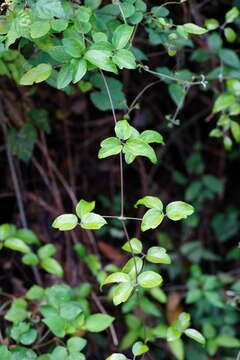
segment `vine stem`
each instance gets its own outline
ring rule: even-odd
[[[130,217],[113,216],[106,215],[102,215],[102,217],[106,218],[117,219],[121,221],[131,220],[142,221],[142,218]]]
[[[123,155],[121,151],[119,155],[120,165],[120,175],[121,201],[121,217],[124,217],[124,187],[123,168]],[[100,70],[101,75],[103,79],[104,83],[108,96],[110,103],[111,108],[115,124],[117,123],[117,119],[115,111],[111,94],[106,78],[102,70]]]

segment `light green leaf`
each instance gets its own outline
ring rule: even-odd
[[[67,28],[68,24],[68,20],[62,19],[54,19],[52,20],[51,21],[51,27],[54,31],[58,32],[62,32],[63,31]]]
[[[134,278],[135,278],[137,277],[135,276],[141,272],[143,265],[143,260],[139,257],[136,257],[132,258],[126,263],[122,269],[122,273],[123,272]],[[137,271],[137,274],[136,273]]]
[[[10,308],[6,314],[4,318],[9,321],[10,321],[14,323],[19,322],[24,320],[28,317],[27,306],[27,302],[23,299],[16,299],[11,303],[11,307]]]
[[[173,341],[169,342],[168,346],[169,346],[172,352],[177,359],[178,360],[184,360],[184,346],[183,342],[180,338]]]
[[[35,6],[36,11],[36,15],[43,19],[49,19],[55,17],[59,18],[63,18],[66,16],[63,8],[62,3],[60,0],[50,0],[52,1],[46,0],[38,0]]]
[[[71,337],[67,342],[67,346],[70,353],[73,352],[78,352],[82,350],[86,345],[87,343],[86,339],[79,337]]]
[[[153,130],[146,130],[141,133],[140,138],[144,141],[148,143],[159,143],[163,145],[165,144],[163,140],[163,139],[162,135],[158,132]]]
[[[109,275],[101,284],[100,288],[102,288],[104,285],[112,283],[130,282],[130,278],[128,274],[121,272],[116,272],[114,273]]]
[[[85,60],[83,59],[78,60],[74,59],[71,61],[72,73],[72,80],[74,84],[78,82],[83,78],[87,71],[87,64]]]
[[[240,62],[239,57],[237,54],[237,53],[230,49],[226,49],[224,48],[219,50],[219,55],[221,59],[224,63],[225,64],[231,67],[238,69],[240,68]]]
[[[92,212],[90,213],[88,213],[82,216],[81,221],[81,227],[85,229],[90,229],[95,230],[100,229],[103,225],[107,224],[106,220],[101,216]]]
[[[58,216],[54,221],[51,227],[58,229],[62,231],[75,229],[74,228],[77,226],[78,222],[78,219],[76,215],[72,214],[65,214]]]
[[[25,253],[31,253],[31,248],[21,239],[15,237],[11,237],[4,241],[4,246],[12,250],[13,250]]]
[[[166,208],[166,214],[168,218],[175,221],[179,220],[184,219],[193,214],[194,210],[193,206],[191,206],[191,205],[181,201],[176,201],[168,204]]]
[[[29,229],[24,228],[17,230],[17,231],[15,235],[18,235],[15,237],[21,238],[25,243],[29,244],[33,244],[40,245],[40,241],[39,239],[34,232]]]
[[[44,259],[48,257],[50,257],[54,255],[55,255],[56,251],[56,247],[52,244],[47,244],[43,246],[39,249],[38,248],[38,252],[37,252],[39,257],[41,258],[39,259]]]
[[[126,301],[130,296],[134,288],[133,287],[131,283],[121,283],[114,288],[113,293],[113,302],[115,306],[116,306]]]
[[[168,254],[167,254],[165,249],[161,247],[152,247],[148,250],[147,254],[146,259],[151,262],[153,263],[157,263],[170,264],[171,262],[171,260]]]
[[[179,331],[178,331],[172,327],[169,327],[167,331],[167,341],[169,342],[174,341],[180,338],[180,337],[182,333]]]
[[[72,80],[72,69],[71,64],[64,64],[63,66],[62,64],[60,71],[58,72],[57,79],[57,87],[58,89],[62,89],[66,87]]]
[[[42,265],[43,269],[50,273],[60,277],[63,277],[64,274],[63,269],[59,262],[56,260],[52,258],[45,258],[41,263],[41,267]]]
[[[52,69],[51,65],[42,63],[31,69],[26,73],[24,74],[20,80],[20,85],[33,85],[33,83],[39,83],[49,78],[50,74],[51,76]]]
[[[50,23],[47,21],[36,21],[32,23],[30,27],[30,32],[32,39],[39,38],[45,35],[49,32],[50,28]]]
[[[234,7],[228,11],[225,16],[225,19],[226,23],[232,23],[239,15],[239,11],[237,7]]]
[[[184,30],[189,33],[199,35],[203,34],[207,32],[208,32],[208,30],[197,25],[192,23],[187,23],[183,25]]]
[[[143,156],[149,158],[150,161],[155,164],[156,162],[157,164],[157,158],[155,153],[151,146],[149,145],[144,141],[139,138],[131,138],[126,141],[126,143],[123,149],[125,150],[134,156],[134,157],[139,156]]]
[[[114,320],[114,317],[112,317],[106,314],[95,314],[89,316],[86,321],[85,326],[88,331],[95,332],[100,332],[104,330],[110,326]]]
[[[71,57],[78,58],[83,54],[85,49],[84,46],[81,41],[75,38],[64,38],[62,41],[64,48],[64,49]]]
[[[118,120],[115,126],[115,131],[116,135],[119,139],[126,140],[131,136],[131,131],[132,133],[131,127],[127,120],[120,120],[119,122]]]
[[[240,346],[240,340],[233,336],[225,334],[221,334],[217,336],[216,341],[219,346],[230,348],[239,348]]]
[[[127,360],[126,356],[120,353],[113,353],[113,354],[106,358],[105,360]]]
[[[129,240],[131,241],[127,241],[122,247],[122,249],[126,251],[131,253],[138,254],[142,252],[142,245],[141,241],[136,238],[133,238]]]
[[[22,262],[27,265],[37,265],[39,264],[39,260],[37,256],[33,253],[32,252],[25,254],[22,258]]]
[[[213,18],[214,19],[207,19],[204,21],[204,25],[207,29],[211,31],[217,29],[219,26],[219,21]]]
[[[121,153],[122,147],[121,143],[119,139],[115,137],[111,137],[102,141],[100,145],[101,147],[98,154],[98,158],[101,159],[114,155]]]
[[[76,212],[79,218],[81,219],[83,216],[84,215],[92,211],[95,207],[95,201],[89,202],[82,199],[81,199],[77,205],[76,208]]]
[[[202,334],[198,331],[194,329],[189,328],[184,331],[185,335],[186,335],[190,338],[191,338],[196,341],[204,345],[206,341],[205,340],[205,339]]]
[[[137,205],[142,205],[147,206],[145,207],[152,209],[150,208],[156,209],[162,211],[163,209],[163,205],[162,201],[158,198],[153,196],[146,196],[138,200],[134,206],[136,208],[139,206]]]
[[[110,57],[111,59],[112,52],[108,50],[89,50],[85,53],[84,58],[92,64],[101,69],[115,73],[117,73],[117,69],[115,65],[111,60]]]
[[[230,43],[236,42],[234,41],[237,39],[237,35],[235,31],[232,28],[228,27],[224,29],[224,33],[226,40]]]
[[[237,143],[240,143],[240,125],[235,121],[231,121],[231,131],[234,138]]]
[[[134,356],[138,356],[143,354],[149,351],[149,347],[147,345],[140,341],[136,342],[132,347],[132,352]]]
[[[225,109],[236,102],[236,97],[231,94],[227,93],[226,93],[218,96],[214,104],[213,111],[213,113],[216,113]]]
[[[59,312],[61,317],[67,320],[71,321],[77,318],[77,317],[82,311],[82,307],[81,309],[80,303],[74,302],[68,302],[60,304],[60,310]]]
[[[50,316],[42,320],[48,327],[53,334],[61,338],[65,336],[66,320],[62,318],[58,315],[53,315],[55,316]]]
[[[178,320],[178,330],[182,332],[183,331],[187,328],[190,324],[191,317],[189,313],[183,312],[179,315]]]
[[[44,295],[44,289],[41,287],[37,285],[33,285],[26,293],[26,298],[30,300],[39,300],[43,299]]]
[[[143,232],[150,229],[154,229],[160,225],[164,218],[164,214],[160,211],[156,209],[150,209],[144,214],[141,225],[141,229]]]
[[[117,49],[122,49],[126,46],[130,39],[134,29],[134,27],[126,24],[122,24],[117,27],[113,34],[112,42],[113,46]]]
[[[144,288],[151,288],[156,287],[161,285],[163,281],[162,276],[157,273],[153,271],[144,271],[138,276],[137,280],[139,285]]]
[[[112,58],[113,62],[121,69],[125,68],[128,69],[135,69],[137,65],[136,64],[136,59],[134,55],[131,51],[124,49],[119,49],[121,50],[117,50],[115,54]]]

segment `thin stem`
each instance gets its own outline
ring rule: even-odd
[[[117,1],[117,4],[120,10],[121,14],[122,17],[125,24],[127,24],[125,16],[123,12],[122,6],[121,5],[119,1]]]
[[[142,221],[142,218],[130,217],[115,216],[103,215],[102,216],[102,217],[107,218],[117,219],[121,221],[131,220]]]
[[[139,98],[143,95],[145,91],[149,89],[151,87],[160,82],[162,81],[160,80],[156,80],[158,81],[155,81],[151,83],[144,87],[141,91],[135,98],[131,104],[127,113],[128,116],[130,113],[134,108]]]
[[[117,120],[115,111],[112,98],[110,90],[105,76],[102,70],[100,70],[101,75],[103,79],[104,83],[108,96],[110,103],[111,108],[115,124],[116,122],[117,124]]]

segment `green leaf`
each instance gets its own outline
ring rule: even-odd
[[[56,260],[52,258],[45,258],[41,263],[41,267],[42,265],[43,269],[50,273],[60,277],[63,277],[64,274],[63,269],[59,262]]]
[[[74,58],[79,58],[83,54],[85,49],[84,46],[81,41],[75,38],[64,38],[62,41],[64,48],[67,54]]]
[[[231,94],[227,93],[226,93],[218,96],[214,104],[213,111],[213,113],[216,113],[225,109],[236,102],[236,97]]]
[[[83,59],[78,60],[74,59],[71,61],[72,73],[72,80],[74,84],[78,82],[83,78],[87,71],[87,64],[85,60]]]
[[[134,29],[135,28],[126,24],[121,24],[123,25],[119,25],[115,30],[113,34],[112,43],[116,50],[117,49],[122,49],[126,46],[130,39],[132,35]]]
[[[5,240],[9,237],[13,237],[16,234],[17,230],[15,225],[6,223],[7,224],[4,224],[0,225],[0,241],[4,241]]]
[[[85,229],[90,229],[95,230],[100,229],[103,225],[107,224],[106,220],[101,216],[92,212],[92,213],[85,214],[81,219],[81,223],[80,226]]]
[[[54,315],[56,316],[50,316],[42,320],[48,327],[53,334],[61,338],[65,336],[66,320],[62,318],[58,315]]]
[[[220,59],[227,65],[234,68],[239,69],[240,67],[240,63],[239,56],[233,50],[229,49],[220,49],[219,52]]]
[[[39,38],[45,35],[49,32],[50,28],[50,23],[47,21],[36,21],[32,23],[30,27],[30,32],[32,39]]]
[[[131,135],[132,130],[130,125],[127,120],[120,120],[119,122],[118,120],[115,126],[115,132],[117,137],[122,140],[127,140]]]
[[[62,32],[63,31],[67,28],[68,24],[68,20],[62,19],[54,19],[52,20],[51,21],[51,27],[54,31],[58,32]]]
[[[85,326],[88,331],[95,332],[100,332],[104,330],[110,326],[114,320],[114,317],[112,317],[106,314],[95,314],[89,316],[86,321]]]
[[[61,64],[65,62],[69,62],[71,60],[71,56],[66,53],[63,46],[62,46],[59,45],[51,47],[48,51],[49,55],[55,60],[59,62]]]
[[[142,342],[140,341],[136,342],[132,347],[132,352],[134,356],[138,356],[143,354],[149,351],[149,347]]]
[[[58,72],[57,79],[57,87],[58,89],[62,89],[66,87],[72,80],[72,69],[71,64],[64,64],[63,66],[62,64],[60,71]]]
[[[226,39],[229,43],[233,43],[237,38],[237,34],[236,33],[232,28],[228,27],[224,29],[224,34]]]
[[[87,61],[99,68],[107,71],[112,72],[117,74],[117,69],[115,65],[113,63],[110,58],[111,58],[112,52],[108,50],[89,50],[85,53],[84,57]]]
[[[240,125],[235,121],[231,121],[231,131],[234,138],[237,143],[240,143]]]
[[[230,348],[239,348],[240,346],[240,339],[239,341],[236,337],[229,335],[225,334],[221,334],[216,337],[216,341],[219,346]]]
[[[146,130],[141,133],[140,138],[147,143],[159,143],[163,145],[165,144],[162,136],[159,132],[151,130]]]
[[[113,353],[113,354],[106,358],[105,360],[127,360],[126,356],[120,353]]]
[[[190,324],[191,317],[190,314],[186,313],[187,312],[182,312],[179,316],[177,321],[178,325],[177,326],[177,330],[181,331],[181,332],[185,330],[186,330],[186,329]]]
[[[119,139],[115,137],[111,137],[102,141],[100,145],[101,147],[98,154],[98,158],[101,159],[114,155],[121,153],[122,147],[121,143]]]
[[[115,306],[116,306],[126,301],[130,296],[131,295],[134,288],[131,283],[121,283],[114,288],[113,293],[113,302]]]
[[[142,251],[142,245],[141,241],[136,238],[133,238],[129,240],[131,241],[127,241],[122,247],[122,249],[128,252],[135,254],[140,254]]]
[[[82,199],[81,199],[77,205],[76,208],[76,212],[79,218],[81,219],[83,215],[87,214],[92,211],[95,207],[95,201],[89,202]]]
[[[35,143],[37,139],[37,134],[36,130],[32,124],[28,122],[22,126],[21,131],[17,132],[13,127],[9,132],[8,137],[8,141],[10,149],[11,152],[15,155],[22,160],[27,163],[29,160],[31,158]]]
[[[182,108],[184,101],[184,97],[185,99],[186,92],[183,88],[183,87],[178,84],[170,84],[169,87],[169,92],[171,97],[178,107]]]
[[[157,263],[170,264],[171,262],[171,260],[168,254],[167,254],[165,249],[160,247],[152,247],[148,250],[147,254],[146,259],[151,262],[153,263]]]
[[[178,360],[184,360],[184,345],[182,340],[181,339],[177,339],[174,341],[169,342],[168,346],[169,346],[172,352],[177,359]]]
[[[44,259],[52,256],[55,255],[56,251],[56,247],[52,244],[47,244],[43,246],[39,249],[38,250],[38,255],[42,261]]]
[[[164,214],[160,211],[155,209],[150,209],[144,214],[141,225],[141,229],[143,232],[150,229],[154,229],[158,227],[160,225],[164,218]]]
[[[22,335],[20,339],[21,344],[26,345],[30,345],[34,343],[38,335],[38,334],[37,330],[33,329],[30,329],[30,330]]]
[[[184,219],[193,214],[194,210],[193,206],[191,206],[191,205],[181,201],[174,201],[176,202],[172,202],[166,206],[166,214],[168,218],[175,221],[179,220]]]
[[[78,10],[76,12],[77,19],[81,22],[88,23],[92,14],[92,9],[86,6],[79,6]]]
[[[13,250],[25,253],[31,253],[31,248],[22,240],[18,238],[14,237],[10,237],[4,242],[4,246],[12,250]]]
[[[113,62],[121,69],[125,68],[130,69],[135,69],[137,65],[136,64],[136,59],[134,55],[131,51],[124,49],[119,49],[121,50],[117,50],[115,54],[112,58]]]
[[[134,157],[139,156],[143,156],[149,158],[150,161],[155,164],[156,162],[157,164],[157,158],[155,153],[151,146],[149,145],[144,141],[139,138],[131,138],[126,141],[126,143],[123,149],[125,150],[134,156]]]
[[[187,23],[183,25],[184,30],[188,33],[199,35],[203,34],[207,32],[208,32],[208,30],[197,25],[192,23]]]
[[[228,11],[225,16],[225,22],[228,23],[232,23],[239,15],[239,11],[237,7],[234,7]]]
[[[10,360],[11,358],[11,354],[8,350],[6,345],[0,345],[0,356],[1,360]],[[111,360],[126,360],[126,356],[125,359],[123,358],[121,359],[120,357],[119,359],[117,358],[114,359],[113,357]]]
[[[169,327],[167,331],[167,341],[170,342],[175,341],[180,338],[181,334],[182,334],[181,332],[177,330],[172,327]]]
[[[211,31],[217,29],[219,26],[219,21],[213,18],[214,19],[206,19],[204,22],[205,27],[209,30]]]
[[[30,300],[42,300],[44,296],[44,289],[41,287],[37,285],[33,285],[26,293],[26,298]]]
[[[51,76],[52,69],[51,65],[42,63],[31,69],[26,73],[24,74],[20,80],[20,85],[33,85],[33,83],[39,83],[49,78],[50,74]]]
[[[162,276],[157,273],[153,271],[144,271],[138,276],[137,280],[139,285],[144,288],[151,288],[156,287],[161,285],[163,281]]]
[[[79,337],[70,337],[72,338],[68,339],[67,344],[68,350],[71,352],[79,352],[85,347],[87,343],[86,339]]]
[[[60,305],[60,316],[65,319],[71,321],[75,319],[82,311],[82,309],[79,303],[69,302],[68,302]]]
[[[32,252],[25,254],[22,258],[22,262],[27,265],[37,265],[39,264],[39,260],[37,256],[33,253]]]
[[[130,282],[130,278],[128,274],[121,272],[116,272],[112,274],[111,274],[105,278],[105,280],[101,283],[101,287],[100,287],[101,289],[104,285],[112,283]]]
[[[27,302],[23,299],[15,299],[11,304],[11,306],[7,313],[6,312],[5,319],[7,320],[14,323],[19,322],[24,320],[28,317],[27,306]]]
[[[36,14],[39,17],[43,19],[49,19],[55,17],[59,18],[63,18],[66,16],[63,8],[62,3],[60,0],[50,0],[52,1],[46,0],[38,0],[35,6]]]
[[[22,229],[17,230],[16,234],[18,238],[21,238],[25,243],[30,244],[40,245],[40,241],[39,239],[34,232],[29,229],[22,228]]]
[[[72,214],[65,214],[58,216],[54,221],[51,227],[58,229],[62,231],[75,229],[74,228],[77,226],[78,222],[78,219],[76,215]]]
[[[158,198],[153,196],[145,196],[136,202],[134,206],[136,208],[139,206],[137,205],[142,205],[147,206],[145,207],[152,209],[150,208],[156,209],[162,211],[163,209],[163,205],[162,201]]]
[[[185,335],[186,335],[190,338],[191,338],[196,341],[204,345],[206,341],[205,340],[205,339],[201,333],[194,329],[189,328],[184,331]]]
[[[139,257],[135,257],[133,258],[132,258],[126,263],[122,269],[122,273],[123,272],[127,274],[132,277],[136,278],[137,277],[135,276],[141,272],[143,265],[143,260]],[[137,271],[137,274],[136,273]]]

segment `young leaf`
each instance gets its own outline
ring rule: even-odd
[[[54,315],[56,316],[50,316],[42,320],[48,327],[52,333],[56,336],[61,338],[65,336],[66,320],[62,318],[58,315]]]
[[[148,350],[149,352],[149,347],[142,342],[140,341],[139,341],[134,344],[133,344],[132,348],[132,352],[134,356],[138,356],[143,354],[147,352]]]
[[[183,25],[185,31],[192,34],[200,35],[205,33],[209,31],[208,30],[199,26],[195,24],[189,23],[187,23]]]
[[[119,122],[118,120],[115,126],[115,132],[117,137],[122,140],[127,140],[131,135],[131,131],[132,133],[131,127],[128,122],[127,120],[120,120]]]
[[[121,69],[125,68],[130,69],[135,69],[137,65],[136,66],[136,61],[135,57],[131,51],[124,49],[119,49],[121,50],[117,50],[115,54],[112,58],[113,62]]]
[[[87,214],[92,211],[95,207],[95,201],[89,202],[82,199],[83,200],[80,200],[76,207],[76,212],[78,216],[80,219],[86,214]]]
[[[148,250],[147,254],[146,259],[151,262],[153,263],[157,263],[170,264],[171,262],[171,260],[168,254],[167,254],[165,249],[160,247],[152,247]]]
[[[27,265],[37,265],[39,264],[39,260],[37,256],[33,253],[32,252],[25,254],[22,258],[22,262]]]
[[[121,283],[114,288],[113,293],[113,302],[115,306],[116,306],[126,301],[130,296],[131,295],[134,288],[131,283]]]
[[[232,23],[239,15],[239,11],[237,7],[234,7],[228,11],[225,16],[225,19],[226,23]]]
[[[234,138],[237,143],[240,143],[240,125],[235,121],[231,121],[231,131]]]
[[[103,225],[107,224],[106,220],[101,216],[92,212],[90,213],[88,213],[82,216],[80,226],[85,229],[90,229],[95,230],[100,229]]]
[[[136,238],[133,238],[129,240],[131,241],[127,241],[122,247],[122,249],[126,251],[131,253],[138,254],[142,252],[142,245],[141,241]]]
[[[160,225],[164,218],[164,214],[159,210],[155,209],[150,209],[144,214],[141,225],[141,229],[143,232],[150,229],[154,229]]]
[[[114,137],[110,137],[102,141],[100,145],[101,147],[98,154],[98,158],[101,159],[114,155],[121,153],[122,147],[120,140]]]
[[[112,43],[116,50],[117,49],[123,49],[127,44],[130,39],[134,29],[135,28],[126,24],[122,24],[117,27],[113,34]]]
[[[56,260],[50,257],[49,258],[45,258],[41,263],[42,268],[51,274],[61,277],[63,277],[64,274],[63,269],[59,262]]]
[[[131,138],[127,140],[125,146],[124,144],[124,149],[135,157],[138,156],[144,156],[148,158],[153,164],[157,163],[157,158],[155,153],[151,146],[149,145],[144,141],[139,138]]]
[[[58,71],[57,80],[57,87],[58,89],[62,89],[66,87],[72,80],[72,69],[71,64],[63,64],[61,68],[59,72]]]
[[[89,50],[85,53],[84,58],[89,62],[99,68],[110,72],[117,73],[117,69],[115,65],[111,60],[110,57],[111,59],[112,52],[108,50],[95,50],[91,49],[93,50]]]
[[[39,249],[38,250],[38,255],[42,260],[48,257],[50,257],[54,255],[55,255],[56,251],[56,247],[52,244],[47,244],[43,246]]]
[[[139,285],[144,288],[151,288],[156,287],[161,285],[163,281],[162,276],[157,273],[153,271],[144,271],[138,276],[137,280]]]
[[[185,335],[186,335],[196,341],[204,345],[206,341],[202,334],[196,330],[194,329],[189,328],[184,331]]]
[[[71,61],[72,73],[72,80],[74,84],[78,82],[83,78],[87,71],[87,64],[85,60],[83,59],[78,60],[74,59]]]
[[[167,341],[170,342],[175,341],[180,338],[180,337],[182,334],[181,332],[177,330],[172,327],[169,327],[167,331]]]
[[[163,139],[162,135],[158,132],[153,130],[146,130],[141,133],[140,138],[144,141],[148,143],[159,143],[163,145],[165,144],[163,140]]]
[[[70,353],[73,352],[79,352],[85,347],[87,343],[86,339],[79,337],[71,337],[71,338],[67,340],[67,347]]]
[[[137,205],[142,205],[147,206],[145,207],[152,209],[150,208],[156,209],[162,211],[163,209],[163,205],[162,201],[158,198],[153,196],[146,196],[138,200],[134,206],[136,208],[139,206]]]
[[[22,240],[18,238],[12,237],[11,237],[4,241],[4,246],[12,250],[13,250],[25,253],[31,253],[31,248]]]
[[[85,326],[88,331],[95,332],[100,332],[104,330],[110,326],[114,320],[114,319],[115,318],[105,314],[95,314],[89,316],[86,321]]]
[[[42,63],[31,69],[26,73],[24,74],[20,80],[20,85],[32,85],[35,83],[39,83],[49,78],[50,74],[51,76],[52,69],[51,65]]]
[[[78,222],[78,219],[76,215],[72,214],[65,214],[58,216],[54,221],[51,227],[58,229],[62,231],[75,229],[74,228],[77,226]]]
[[[226,93],[224,94],[220,94],[222,95],[218,96],[214,104],[213,111],[213,113],[216,113],[225,109],[236,102],[236,97],[231,94]]]
[[[142,269],[143,265],[143,260],[139,257],[136,257],[132,258],[126,263],[122,269],[122,271],[130,276],[135,276],[140,273]],[[137,274],[136,273],[137,271]]]
[[[191,205],[181,201],[176,201],[167,205],[166,210],[166,214],[168,218],[175,221],[179,220],[184,219],[193,214],[194,210],[193,206],[191,206]]]
[[[105,360],[127,360],[126,356],[120,353],[113,353],[113,354],[106,358]]]
[[[130,278],[129,275],[122,272],[116,272],[114,273],[109,275],[101,284],[100,288],[102,288],[104,285],[112,283],[130,282]]]

